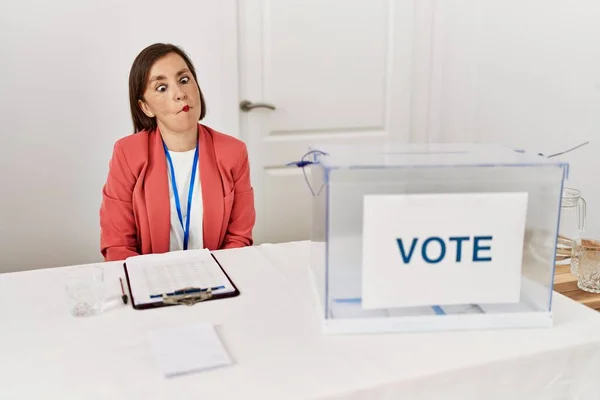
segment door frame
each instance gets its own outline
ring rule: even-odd
[[[265,128],[263,115],[266,111],[262,109],[256,109],[249,112],[244,112],[239,109],[239,101],[248,100],[255,102],[264,101],[268,102],[268,99],[264,99],[264,87],[262,57],[257,57],[257,53],[262,56],[264,47],[263,40],[263,21],[269,17],[262,14],[251,16],[247,9],[257,9],[264,10],[261,0],[237,0],[238,40],[239,100],[236,106],[239,117],[240,137],[247,145],[250,162],[250,177],[254,191],[256,213],[256,222],[253,233],[253,237],[261,237],[261,230],[263,226],[262,207],[264,196],[262,173],[253,160],[261,159],[261,148],[257,141],[249,140]]]

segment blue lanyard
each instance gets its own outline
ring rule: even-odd
[[[172,160],[166,145],[163,140],[163,147],[170,167],[171,177],[171,182],[179,220],[184,233],[183,250],[187,250],[188,246],[190,221],[192,198],[195,181],[198,159],[198,144],[196,147],[192,169],[192,172],[188,194],[187,213],[185,228],[184,227],[178,190]]]

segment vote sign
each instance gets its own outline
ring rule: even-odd
[[[363,203],[362,308],[385,308],[438,305],[515,303],[520,300],[522,256],[528,198],[528,193],[458,193],[448,194],[366,195]]]

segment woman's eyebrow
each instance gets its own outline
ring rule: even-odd
[[[165,80],[167,78],[163,75],[157,75],[159,76],[154,76],[148,81],[151,82],[157,81],[161,80]]]
[[[149,82],[152,82],[161,80],[165,80],[167,78],[163,75],[157,75],[159,76],[154,76],[150,78]],[[177,77],[185,73],[186,73],[190,72],[188,68],[185,68],[181,70],[176,74]]]

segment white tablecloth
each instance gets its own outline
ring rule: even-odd
[[[297,242],[215,252],[217,257],[241,292],[239,297],[199,304],[192,307],[181,306],[142,311],[136,311],[120,302],[119,276],[124,276],[121,263],[103,263],[113,305],[99,317],[76,318],[68,315],[64,285],[66,267],[0,275],[0,399],[212,399],[529,399],[600,399],[600,314],[558,294],[554,297],[555,327],[546,329],[336,336],[323,335],[308,280],[308,242]],[[231,366],[169,379],[163,377],[156,365],[146,335],[150,329],[191,323],[204,320],[216,324],[219,334],[235,363]]]

